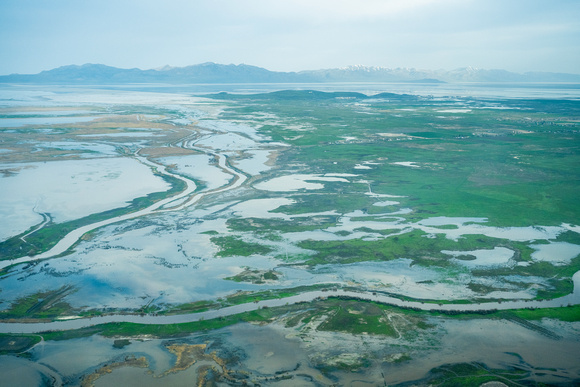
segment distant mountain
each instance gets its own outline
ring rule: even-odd
[[[451,83],[458,82],[580,82],[580,74],[574,74],[539,72],[531,72],[523,74],[514,73],[504,70],[490,70],[478,69],[470,67],[457,69],[449,71],[443,70],[419,70],[412,68],[398,68],[394,69],[379,67],[357,66],[352,66],[345,68],[301,72],[297,74],[306,73],[322,81],[331,82],[343,81],[348,82],[447,82]]]
[[[528,72],[521,74],[498,69],[488,70],[468,67],[466,68],[461,68],[450,71],[445,71],[441,70],[433,72],[433,76],[448,82],[580,82],[580,74],[555,73],[547,72]]]
[[[165,66],[157,69],[143,70],[137,68],[123,69],[99,64],[69,65],[35,74],[16,74],[0,76],[0,83],[83,84],[119,84],[142,83],[191,84],[200,83],[314,83],[337,82],[423,82],[427,83],[448,82],[580,82],[580,75],[559,73],[533,72],[521,74],[500,70],[485,70],[468,67],[450,71],[440,70],[419,70],[411,68],[399,68],[393,69],[380,67],[354,66],[342,68],[302,71],[298,72],[276,72],[250,65],[226,65],[209,62],[185,67],[177,67]]]
[[[66,84],[70,83],[91,84],[157,83],[183,84],[188,83],[247,83],[296,82],[296,73],[289,73],[273,72],[259,67],[246,65],[223,65],[210,62],[186,67],[173,67],[167,66],[157,69],[148,70],[132,69],[123,69],[97,64],[85,64],[81,66],[73,65],[61,67],[32,75],[13,74],[6,76],[0,76],[0,82],[21,83],[45,83]]]

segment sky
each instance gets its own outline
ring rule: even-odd
[[[117,67],[149,69],[168,65],[181,67],[206,62],[254,65],[276,71],[295,71],[363,65],[393,68],[439,69],[450,70],[469,66],[486,69],[503,69],[520,73],[531,71],[563,72],[580,74],[580,0],[0,0],[0,74],[31,74],[69,64],[99,63]]]

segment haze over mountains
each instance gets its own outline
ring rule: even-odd
[[[157,69],[143,70],[136,68],[124,69],[98,64],[69,65],[35,74],[15,74],[0,76],[0,83],[87,84],[166,83],[171,84],[218,83],[308,83],[341,82],[511,82],[580,82],[580,74],[575,74],[540,72],[515,73],[504,70],[487,70],[468,67],[449,71],[445,70],[419,70],[411,68],[399,68],[393,69],[380,67],[352,66],[345,68],[314,70],[295,72],[277,72],[254,66],[244,64],[236,65],[226,65],[209,62],[185,67],[176,67],[166,66]]]

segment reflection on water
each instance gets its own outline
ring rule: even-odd
[[[529,246],[536,250],[532,255],[532,259],[539,261],[547,261],[555,265],[564,265],[569,263],[571,259],[577,257],[580,253],[580,246],[564,242],[551,242],[548,244],[536,244]]]
[[[202,154],[197,155],[187,155],[161,158],[157,161],[165,165],[169,165],[179,173],[192,178],[202,180],[205,184],[207,190],[216,189],[229,183],[232,177],[232,176],[225,173],[220,169],[210,163],[212,157],[210,155]]]
[[[188,180],[186,191],[142,211],[103,222],[89,240],[82,240],[71,254],[35,265],[15,267],[2,277],[2,309],[24,295],[71,285],[77,290],[62,299],[77,309],[129,308],[133,310],[149,305],[163,305],[215,299],[240,291],[257,291],[325,283],[337,287],[337,291],[304,293],[293,297],[258,302],[189,315],[167,316],[116,315],[43,324],[0,324],[0,332],[37,332],[49,329],[74,329],[107,322],[127,321],[148,324],[169,324],[210,319],[263,308],[310,301],[333,294],[425,310],[460,311],[562,306],[580,303],[580,272],[574,275],[574,293],[551,301],[524,301],[535,296],[537,284],[548,288],[548,279],[518,276],[474,277],[470,269],[497,266],[512,267],[513,250],[503,247],[467,251],[443,250],[454,257],[452,268],[422,267],[405,258],[388,261],[287,267],[288,254],[306,257],[316,253],[299,248],[298,243],[305,240],[332,241],[388,238],[417,230],[426,237],[441,235],[455,242],[465,235],[483,235],[500,240],[520,241],[535,249],[531,259],[566,264],[580,253],[580,246],[553,240],[568,230],[578,231],[577,226],[523,227],[499,228],[485,225],[486,218],[435,217],[413,222],[397,215],[410,214],[411,208],[373,215],[361,210],[342,214],[335,210],[294,215],[273,211],[299,202],[283,193],[303,189],[314,195],[331,186],[341,186],[378,199],[399,196],[372,193],[369,181],[355,180],[375,164],[359,163],[360,174],[293,173],[281,177],[276,170],[252,187],[253,177],[269,170],[268,158],[285,144],[270,142],[253,127],[205,118],[201,119],[203,128],[171,144],[176,153],[159,153],[160,166],[142,157],[122,159],[131,165],[118,165],[119,159],[65,161],[36,165],[52,181],[44,182],[40,173],[30,177],[31,170],[22,170],[17,175],[0,179],[1,184],[25,178],[43,186],[45,197],[26,204],[26,211],[49,212],[59,221],[80,216],[82,210],[92,213],[101,199],[123,202],[155,190],[161,179],[151,174],[152,170],[185,180],[164,168],[171,165],[176,171],[208,183],[192,201],[186,202],[198,187]],[[241,324],[203,336],[183,338],[188,343],[208,342],[219,354],[239,357],[235,367],[250,373],[258,381],[284,371],[292,382],[331,384],[329,373],[337,377],[341,384],[400,382],[422,378],[429,369],[447,362],[480,361],[498,367],[516,363],[509,351],[520,352],[526,367],[563,364],[574,374],[579,371],[566,361],[578,348],[577,342],[567,337],[562,341],[563,354],[555,354],[555,340],[506,321],[457,322],[437,320],[442,342],[429,342],[430,351],[403,338],[392,339],[331,333],[297,331],[280,325],[257,326]],[[114,349],[112,340],[95,336],[63,342],[42,343],[31,350],[32,360],[0,357],[2,369],[22,369],[28,376],[22,383],[41,384],[52,371],[76,381],[109,362],[120,365],[96,380],[97,385],[128,384],[159,385],[158,377],[174,366],[175,358],[163,340],[132,340],[129,345]],[[382,91],[458,95],[476,88],[480,95],[524,93],[527,98],[539,89],[544,96],[578,93],[579,89],[542,86],[508,89],[477,85],[364,84],[363,90],[370,94]],[[107,91],[101,94],[57,95],[53,101],[124,103],[192,103],[190,96],[156,95]],[[258,242],[272,248],[272,254],[216,258],[217,248],[211,237],[220,234],[242,241]],[[118,145],[103,144],[108,135],[83,144],[66,141],[43,142],[45,148],[110,156],[116,154]],[[386,292],[422,299],[458,300],[479,296],[467,286],[475,282],[491,289],[482,297],[501,297],[512,301],[465,304],[437,304],[404,301]],[[205,369],[218,363],[215,359],[203,358],[191,367],[164,376],[163,383],[178,384],[193,380]],[[262,284],[225,280],[249,268],[280,272],[280,279]],[[231,218],[264,220],[264,238],[228,227]],[[291,223],[318,218],[301,231],[267,233],[268,219]],[[67,249],[95,225],[73,232],[42,258],[51,258]],[[334,369],[342,362],[362,362],[366,350],[374,363],[362,372],[351,374]],[[189,125],[197,115],[190,108],[171,108],[181,112],[167,121],[176,125]],[[259,88],[272,90],[289,85],[212,85],[241,92]],[[468,100],[444,109],[440,113],[462,114],[472,109]],[[59,197],[46,188],[65,191],[66,209],[51,202]],[[317,87],[324,90],[361,89],[361,85],[325,85]],[[403,358],[405,352],[413,351],[412,361],[395,364],[390,360]],[[399,201],[375,201],[374,207],[398,206]],[[38,117],[0,119],[0,126],[15,119],[25,123]],[[58,177],[73,175],[75,181],[66,187]],[[41,221],[36,213],[28,220],[20,229]],[[142,359],[140,366],[125,366],[126,359]],[[363,291],[343,291],[339,285],[353,285]],[[26,196],[9,187],[19,204]],[[16,374],[1,370],[4,380],[14,380]],[[403,167],[422,167],[413,162],[398,162]],[[336,220],[335,226],[320,228],[316,225]],[[141,183],[148,187],[145,191],[133,192]],[[485,108],[506,108],[498,102]],[[71,173],[63,163],[74,163]],[[30,96],[24,93],[20,102],[25,103]],[[324,373],[319,370],[330,365],[331,370]],[[120,170],[108,168],[112,161]],[[76,206],[83,199],[91,203]],[[180,211],[168,212],[175,205]],[[135,173],[139,165],[144,173]],[[45,117],[60,119],[79,117]],[[297,88],[313,85],[292,85]]]
[[[33,387],[44,386],[44,382],[49,380],[48,377],[43,374],[34,363],[24,359],[8,356],[0,356],[0,377],[2,385],[11,386]]]
[[[188,335],[177,339],[130,338],[122,345],[116,345],[117,338],[96,337],[46,342],[30,350],[30,360],[4,356],[0,358],[0,377],[5,382],[14,381],[23,386],[41,386],[43,380],[60,379],[76,385],[90,374],[101,373],[94,380],[96,386],[123,385],[157,386],[162,385],[189,385],[203,375],[208,378],[219,377],[232,383],[237,380],[268,385],[282,385],[284,379],[292,385],[350,385],[356,381],[378,385],[386,384],[391,385],[424,379],[431,369],[447,364],[462,363],[484,363],[488,368],[509,370],[511,366],[522,370],[521,377],[529,376],[533,381],[546,383],[567,382],[580,379],[580,366],[576,361],[580,346],[577,336],[580,327],[579,323],[549,322],[537,322],[530,328],[508,320],[457,320],[432,316],[429,321],[432,327],[404,337],[364,335],[322,331],[315,329],[323,320],[288,328],[283,320],[264,325],[242,323],[208,333]],[[173,348],[186,348],[192,346],[200,347],[193,359],[179,361]],[[557,330],[558,336],[543,335],[542,329]],[[345,364],[359,364],[354,371],[345,371]],[[136,366],[127,359],[144,359],[141,366]],[[106,372],[99,371],[106,365],[110,367]],[[532,329],[540,324],[546,328]],[[204,372],[213,368],[213,374]],[[397,362],[403,356],[406,360]]]
[[[83,160],[67,160],[37,163],[7,164],[11,168],[18,168],[18,173],[9,177],[0,177],[0,190],[3,194],[0,203],[0,216],[4,219],[0,224],[0,240],[13,236],[42,220],[38,213],[50,213],[56,222],[63,222],[114,208],[126,206],[128,202],[137,197],[146,195],[150,193],[169,189],[169,185],[159,177],[154,175],[148,167],[131,158],[123,157],[110,157],[110,158]],[[74,149],[81,149],[84,145],[92,150],[114,151],[114,147],[101,144],[49,143],[44,146],[62,147],[67,145]]]

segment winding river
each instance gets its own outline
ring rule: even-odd
[[[332,296],[342,296],[377,302],[400,307],[417,309],[425,311],[446,311],[469,312],[531,308],[548,308],[563,307],[580,303],[580,271],[573,276],[574,290],[571,294],[558,298],[550,300],[511,301],[463,304],[446,304],[426,303],[418,301],[407,301],[374,292],[358,292],[341,289],[334,291],[317,291],[307,292],[294,296],[243,304],[197,313],[167,316],[151,315],[110,315],[85,319],[74,319],[41,323],[0,323],[0,333],[37,333],[55,330],[73,330],[101,324],[117,322],[128,322],[142,324],[173,324],[193,322],[229,316],[268,307],[275,307],[311,301]]]
[[[217,153],[200,147],[196,147],[187,142],[183,142],[183,147],[185,148],[203,152],[217,159],[219,169],[233,176],[233,179],[227,184],[219,188],[194,194],[197,187],[194,181],[177,174],[167,171],[167,167],[139,155],[139,151],[135,152],[134,156],[138,161],[163,174],[180,180],[186,183],[186,189],[175,195],[159,201],[144,209],[80,227],[70,232],[48,251],[34,256],[28,256],[16,259],[3,261],[0,262],[0,270],[8,266],[32,262],[57,256],[64,253],[80,240],[83,235],[98,228],[119,222],[137,218],[155,213],[161,213],[171,211],[177,211],[189,206],[197,202],[205,196],[212,194],[220,193],[237,188],[247,180],[247,176],[228,165],[226,154]],[[166,207],[176,202],[179,203],[172,206]],[[35,229],[36,232],[42,225]]]

